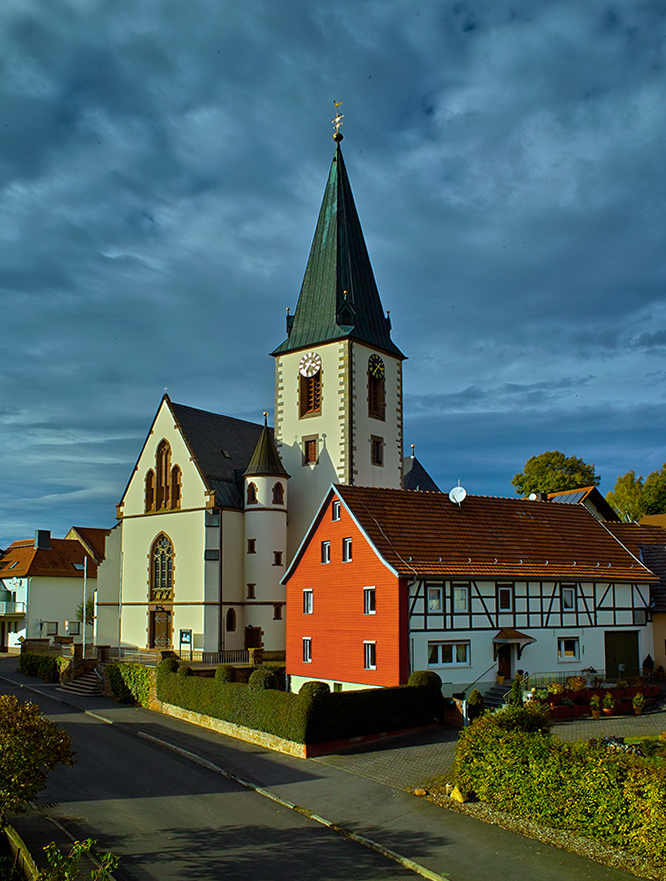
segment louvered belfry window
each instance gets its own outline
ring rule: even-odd
[[[300,406],[301,416],[308,414],[317,413],[321,411],[321,371],[317,371],[313,376],[300,376]]]

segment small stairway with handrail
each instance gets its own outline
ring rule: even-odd
[[[493,710],[501,707],[505,705],[507,695],[511,688],[511,684],[510,680],[508,684],[506,682],[501,685],[497,684],[483,694],[483,697],[485,708]]]
[[[82,696],[93,696],[102,694],[101,680],[99,675],[94,669],[86,673],[81,676],[60,685],[59,690],[72,694]]]

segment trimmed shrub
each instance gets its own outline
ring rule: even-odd
[[[408,686],[413,687],[424,687],[441,689],[442,681],[438,674],[433,671],[427,670],[416,670],[410,676],[408,682]]]
[[[550,708],[546,705],[533,702],[519,707],[509,705],[493,714],[492,718],[496,727],[505,731],[537,732],[543,734],[549,733],[552,726],[552,719]]]
[[[313,680],[315,681],[307,681],[302,684],[298,694],[303,697],[312,701],[330,693],[330,688],[328,684],[324,682]]]
[[[277,690],[278,684],[277,678],[274,672],[264,667],[258,667],[250,676],[248,682],[248,686],[252,691],[265,690]]]
[[[219,682],[232,682],[236,681],[236,669],[232,665],[224,664],[216,668],[214,676],[215,680]]]
[[[193,672],[191,667],[186,665],[179,665],[176,671],[177,675],[182,678],[189,677],[193,676]]]
[[[471,693],[467,701],[467,714],[470,721],[473,721],[481,716],[485,710],[485,705],[483,697],[478,689],[474,689]]]
[[[126,662],[106,664],[106,671],[109,683],[114,699],[121,703],[132,704],[138,704],[148,707],[153,675],[151,669],[140,664]]]
[[[71,666],[71,659],[62,656],[31,653],[22,653],[19,657],[19,671],[25,675],[37,677],[47,682],[58,682],[64,672],[68,670]]]
[[[173,657],[166,657],[160,661],[157,668],[158,672],[162,672],[167,673],[176,672],[180,666],[177,658]]]

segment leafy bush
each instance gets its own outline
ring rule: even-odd
[[[19,657],[19,671],[25,675],[37,677],[47,682],[58,682],[62,674],[71,667],[71,659],[66,657],[32,653],[22,653]]]
[[[411,687],[424,687],[441,689],[442,681],[438,674],[433,671],[427,670],[416,670],[409,676],[408,685]]]
[[[182,678],[193,676],[193,672],[191,667],[187,665],[180,665],[176,671],[177,675]]]
[[[498,808],[556,828],[584,830],[586,836],[602,840],[654,861],[659,866],[666,866],[666,832],[663,822],[663,805],[666,799],[666,763],[658,758],[641,757],[623,752],[610,752],[599,742],[570,745],[559,740],[546,732],[532,731],[498,724],[506,713],[518,711],[511,709],[501,713],[487,714],[461,732],[455,765],[456,781],[460,789],[471,792]]]
[[[143,706],[148,706],[150,699],[150,694],[153,678],[152,670],[140,664],[126,662],[106,664],[106,672],[114,699],[124,704],[139,704]]]
[[[566,678],[566,690],[574,692],[581,691],[585,689],[587,683],[585,678],[581,676],[574,676]]]
[[[556,695],[564,693],[564,687],[561,683],[557,682],[553,682],[548,685],[548,693]]]
[[[517,674],[513,680],[512,685],[507,697],[507,704],[510,706],[521,707],[523,703],[522,677]]]
[[[300,688],[298,694],[310,700],[316,700],[322,696],[330,693],[330,687],[327,683],[319,681],[305,681]]]
[[[478,689],[474,689],[471,693],[467,701],[467,712],[468,718],[472,721],[482,715],[485,709],[485,705],[483,697]]]
[[[615,701],[610,691],[606,691],[603,697],[602,702],[602,707],[605,709],[612,710],[615,706]]]
[[[552,726],[552,717],[548,706],[533,702],[530,702],[521,707],[507,706],[493,714],[494,723],[497,728],[507,731],[519,730],[525,732],[531,732],[548,733]]]
[[[173,657],[166,657],[158,664],[158,672],[168,673],[177,671],[179,667],[179,662],[177,658]]]
[[[277,678],[274,672],[264,667],[260,667],[253,671],[248,680],[248,686],[252,691],[267,690],[269,689],[276,690],[278,685]]]
[[[216,668],[214,677],[217,682],[232,682],[236,681],[236,669],[232,665],[224,664]]]

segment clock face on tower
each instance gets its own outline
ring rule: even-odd
[[[377,379],[382,379],[385,375],[385,366],[383,360],[378,355],[374,354],[369,357],[368,368],[371,376]]]
[[[308,378],[314,376],[321,368],[321,364],[322,364],[320,356],[314,352],[307,352],[301,359],[299,363],[299,373],[303,376]]]

